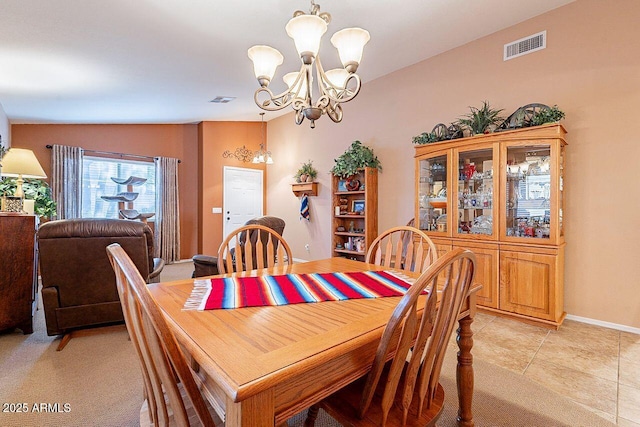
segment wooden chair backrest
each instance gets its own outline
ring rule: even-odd
[[[202,426],[216,426],[182,352],[162,313],[147,288],[145,282],[128,255],[119,244],[112,244],[107,247],[107,254],[115,272],[118,291],[128,331],[140,361],[149,409],[150,423],[157,426],[169,424],[171,414],[177,426],[190,426],[186,407],[188,402],[183,402],[176,378],[178,377]],[[165,400],[166,394],[169,405]]]
[[[395,351],[394,357],[391,363],[382,399],[382,425],[384,426],[400,385],[399,400],[405,426],[410,406],[417,386],[419,401],[418,414],[422,413],[426,401],[428,409],[434,396],[438,383],[445,351],[464,300],[470,289],[474,274],[475,256],[471,251],[458,248],[450,251],[437,260],[418,278],[398,304],[385,328],[370,372],[364,388],[359,411],[363,418],[371,402],[389,355]],[[429,293],[425,300],[424,310],[421,317],[418,313],[419,296],[425,288]],[[441,295],[438,291],[438,277],[442,272],[445,280]],[[405,366],[410,349],[411,355],[405,370]]]
[[[435,245],[431,239],[422,231],[414,227],[408,226],[398,226],[385,231],[374,240],[367,251],[365,262],[400,269],[407,271],[422,272],[435,262],[438,256]]]
[[[290,248],[284,238],[271,228],[256,224],[250,224],[239,228],[228,235],[221,245],[218,252],[218,269],[220,274],[231,272],[247,271],[271,267],[277,264],[292,264],[293,260]]]

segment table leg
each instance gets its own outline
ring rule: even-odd
[[[459,404],[459,408],[457,420],[458,426],[465,427],[473,427],[474,423],[472,413],[472,403],[474,383],[473,360],[471,352],[473,344],[473,333],[471,329],[471,324],[473,321],[473,316],[469,315],[459,320],[459,327],[457,331],[457,341],[459,349],[457,361],[457,367],[456,374]]]
[[[273,390],[270,389],[252,396],[241,402],[234,402],[229,398],[227,398],[225,418],[225,426],[273,427],[275,422],[274,403],[275,405]]]

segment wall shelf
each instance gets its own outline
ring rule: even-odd
[[[317,196],[318,192],[318,182],[306,182],[304,183],[295,183],[291,184],[293,193],[298,197],[300,197],[304,194],[307,194],[309,196]]]

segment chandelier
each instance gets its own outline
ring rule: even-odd
[[[253,158],[252,163],[256,164],[259,163],[274,164],[273,159],[271,155],[271,152],[269,151],[264,150],[264,145],[260,143],[260,150],[256,151]]]
[[[332,44],[337,48],[343,67],[325,71],[322,67],[318,53],[321,39],[332,17],[326,12],[320,14],[320,6],[312,0],[309,15],[301,11],[296,11],[285,27],[287,34],[293,39],[302,64],[299,72],[288,73],[283,78],[289,89],[275,96],[268,87],[278,66],[282,64],[284,57],[279,51],[269,46],[257,45],[248,49],[248,56],[253,62],[255,75],[261,87],[256,90],[254,97],[256,104],[261,108],[268,111],[276,111],[291,105],[296,113],[295,118],[296,124],[301,124],[305,117],[310,121],[311,128],[315,128],[315,121],[326,113],[336,124],[342,120],[342,108],[340,104],[352,100],[359,92],[361,85],[360,77],[355,73],[360,63],[364,46],[370,39],[369,31],[359,28],[346,28],[335,33],[330,39]],[[315,62],[315,76],[318,92],[315,102],[312,89],[314,80],[313,66]]]
[[[264,148],[264,144],[266,143],[264,129],[265,128],[264,123],[264,112],[260,112],[261,118],[261,137],[260,150],[256,151],[253,158],[252,163],[256,164],[260,163],[273,164],[273,159],[270,151],[266,151]]]

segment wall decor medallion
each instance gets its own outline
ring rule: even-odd
[[[228,151],[230,150],[225,150],[222,155],[223,158],[230,158],[232,157],[240,161],[245,162],[252,162],[254,156],[254,152],[248,149],[244,146],[236,148],[234,152]]]

